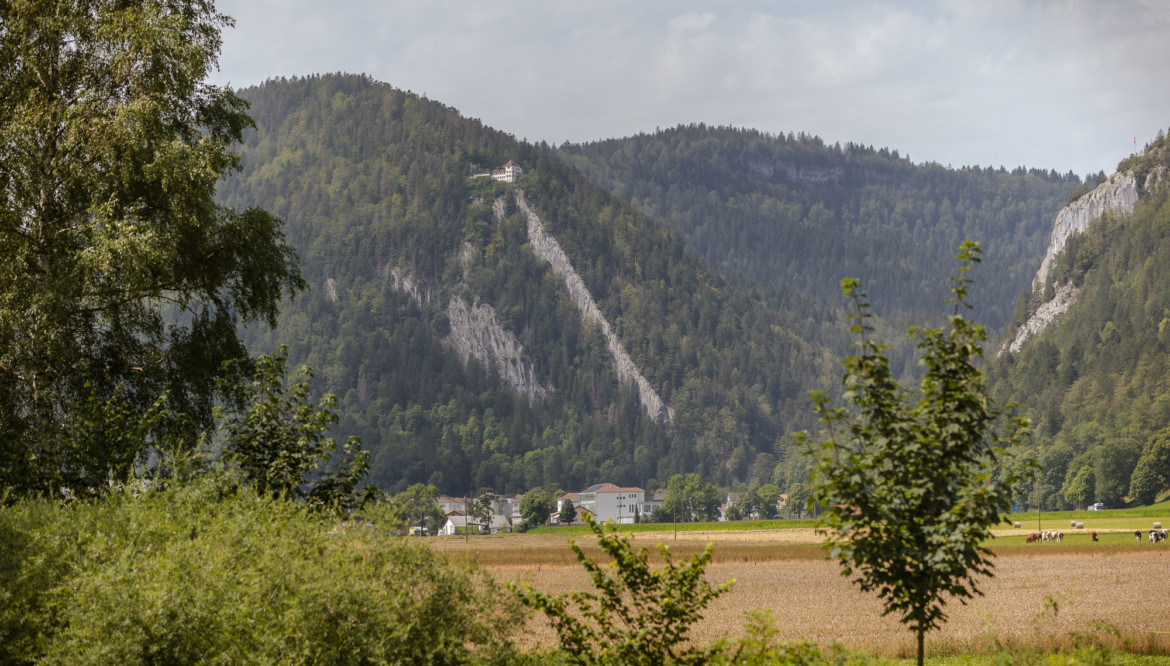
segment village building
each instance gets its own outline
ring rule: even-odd
[[[643,489],[635,487],[620,487],[610,483],[602,483],[591,486],[578,494],[578,501],[574,502],[576,506],[593,514],[599,522],[612,521],[617,524],[632,524],[641,520],[646,512]]]
[[[453,535],[462,533],[469,528],[478,532],[479,526],[477,522],[461,510],[454,510],[445,513],[446,517],[446,522],[438,531],[438,535]]]

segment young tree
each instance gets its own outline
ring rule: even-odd
[[[842,280],[843,292],[852,300],[856,355],[845,359],[844,396],[854,407],[854,413],[831,407],[825,394],[813,394],[814,407],[828,427],[828,438],[820,445],[813,481],[814,500],[824,506],[824,521],[831,527],[830,554],[864,591],[878,591],[888,613],[896,613],[917,633],[918,663],[923,664],[925,633],[945,622],[944,595],[963,601],[979,593],[976,577],[992,575],[991,553],[980,545],[1011,504],[1013,485],[1031,470],[1030,463],[1016,466],[1010,448],[1021,440],[1027,422],[1013,417],[1001,423],[1002,411],[992,404],[975,361],[981,358],[985,329],[964,319],[969,267],[980,258],[978,245],[966,241],[959,249],[960,268],[951,285],[954,308],[946,329],[911,328],[928,371],[917,390],[903,388],[892,376],[883,346],[870,341],[869,311],[864,292],[857,280]]]
[[[284,242],[280,221],[261,210],[233,211],[214,203],[215,183],[240,162],[231,147],[252,124],[243,101],[230,90],[203,82],[217,62],[221,28],[231,23],[206,0],[175,0],[147,3],[92,0],[85,2],[0,2],[0,221],[0,484],[24,491],[95,488],[129,472],[124,451],[77,450],[69,435],[87,400],[116,401],[119,414],[146,418],[161,398],[164,417],[149,423],[152,438],[175,433],[194,443],[196,433],[209,426],[221,360],[246,358],[237,325],[259,319],[274,325],[281,293],[305,288],[293,252]],[[146,457],[148,441],[132,452],[139,463]]]
[[[656,571],[649,565],[647,548],[635,551],[628,538],[616,534],[614,525],[598,526],[587,513],[585,519],[596,536],[598,546],[612,561],[606,567],[585,555],[575,541],[569,540],[570,547],[589,575],[597,593],[579,592],[570,595],[549,595],[526,585],[509,584],[522,604],[545,614],[550,620],[571,663],[586,665],[631,664],[709,664],[723,646],[718,643],[705,649],[688,643],[687,634],[691,625],[701,617],[702,610],[713,600],[731,588],[734,580],[713,588],[704,578],[704,570],[711,557],[713,544],[708,544],[705,551],[679,563],[674,562],[666,545],[658,546],[664,566]]]
[[[565,500],[559,513],[559,522],[565,525],[571,524],[577,518],[577,510],[571,500]]]
[[[467,508],[467,514],[489,532],[491,528],[491,522],[494,515],[494,511],[489,489],[482,489],[478,497],[473,500]]]
[[[360,440],[351,436],[334,471],[326,474],[314,484],[309,483],[312,475],[322,469],[336,451],[334,439],[324,437],[329,427],[338,421],[332,393],[322,397],[315,407],[308,402],[312,371],[301,365],[294,380],[286,382],[286,350],[282,345],[275,356],[263,355],[256,362],[253,378],[247,382],[223,382],[221,388],[226,404],[218,409],[226,439],[225,456],[239,466],[260,492],[297,498],[307,498],[309,503],[347,514],[360,503],[354,492],[369,467],[369,452],[360,450]]]

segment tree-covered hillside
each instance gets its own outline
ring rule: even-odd
[[[779,135],[699,124],[581,145],[564,144],[556,153],[605,188],[678,231],[692,250],[717,269],[765,284],[790,287],[806,295],[837,304],[842,277],[860,278],[869,289],[878,314],[913,313],[912,321],[932,312],[948,297],[946,280],[956,245],[967,238],[980,242],[986,252],[974,311],[977,319],[995,330],[1007,322],[1020,291],[1025,290],[1044,252],[1055,213],[1081,182],[1077,175],[1035,170],[968,167],[952,169],[934,163],[914,164],[894,151],[851,144],[829,146],[813,135]]]
[[[1041,447],[1042,474],[1038,487],[1028,491],[1033,502],[1038,497],[1046,508],[1082,508],[1098,500],[1113,508],[1129,497],[1145,504],[1170,486],[1170,440],[1165,436],[1170,420],[1170,188],[1165,179],[1170,163],[1170,145],[1162,134],[1145,152],[1120,163],[1118,172],[1134,171],[1141,191],[1132,214],[1121,219],[1111,215],[1093,223],[1085,233],[1071,237],[1055,263],[1049,278],[1057,285],[1071,284],[1080,290],[1067,314],[1025,344],[1019,353],[1005,353],[991,361],[989,369],[999,398],[1019,402],[1036,422],[1036,445]],[[1038,294],[1016,314],[1012,327],[1019,326],[1043,299]]]
[[[282,218],[312,290],[283,307],[278,328],[248,331],[251,350],[261,354],[287,343],[290,363],[309,363],[318,373],[317,386],[338,396],[341,435],[359,434],[374,454],[371,480],[387,490],[429,481],[451,494],[486,487],[510,493],[541,485],[579,487],[602,480],[651,487],[678,472],[699,471],[715,481],[746,477],[759,452],[772,454],[785,433],[810,421],[804,391],[824,385],[834,365],[824,345],[841,346],[837,310],[796,297],[743,289],[706,267],[663,227],[590,182],[544,147],[524,144],[436,102],[357,76],[335,75],[274,81],[241,92],[259,129],[245,136],[242,172],[222,183],[220,198],[231,207],[262,206]],[[619,381],[599,329],[584,324],[561,279],[530,250],[524,218],[516,209],[513,188],[518,186],[562,247],[639,369],[676,414],[672,427],[647,417],[632,387]],[[518,341],[547,394],[529,401],[482,362],[463,363],[446,340],[453,330],[447,307],[456,298],[493,307],[500,325]],[[511,159],[526,171],[516,186],[468,175]]]

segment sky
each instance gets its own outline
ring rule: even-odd
[[[952,166],[1032,167],[1084,174],[1115,170],[1117,163],[1170,126],[1170,3],[1163,0],[1065,1],[954,0],[894,3],[854,2],[632,0],[455,2],[443,0],[219,0],[216,7],[237,22],[224,32],[219,67],[211,82],[245,88],[275,77],[335,72],[359,73],[446,104],[518,138],[554,144],[595,141],[696,122],[752,128],[772,133],[806,132],[833,144],[851,142],[895,149],[917,163],[931,161]]]

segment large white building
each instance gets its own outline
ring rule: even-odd
[[[523,170],[520,165],[510,160],[503,165],[493,170],[492,177],[497,180],[509,183],[516,183]]]
[[[591,486],[578,494],[578,500],[573,503],[590,511],[599,523],[609,520],[617,524],[633,524],[639,516],[643,516],[646,512],[643,489],[634,487],[625,488],[609,483],[604,483]]]

